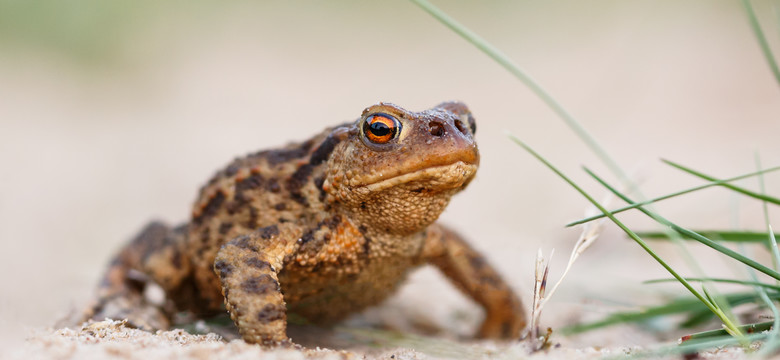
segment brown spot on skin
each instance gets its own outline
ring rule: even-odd
[[[274,150],[268,151],[264,154],[268,161],[272,165],[276,165],[288,162],[292,160],[302,158],[308,154],[309,149],[306,148],[306,143],[300,147],[289,149],[284,149]],[[309,148],[311,145],[309,142]]]
[[[327,160],[330,155],[335,148],[335,147],[341,140],[332,134],[331,133],[313,153],[310,159],[310,164],[315,166],[320,164]]]
[[[273,270],[272,266],[268,262],[256,257],[252,257],[245,260],[245,264],[252,267],[262,270]]]
[[[308,206],[309,205],[308,200],[307,198],[303,196],[300,192],[295,192],[297,193],[291,193],[290,195],[292,199],[293,200],[298,203],[304,206]]]
[[[253,245],[249,236],[243,235],[232,241],[228,244],[232,244],[237,247],[243,249],[247,249],[256,252],[258,251],[258,248]]]
[[[202,257],[203,255],[209,248],[208,246],[202,246],[196,250],[196,256],[198,257]]]
[[[222,191],[218,191],[206,204],[197,216],[193,220],[194,223],[199,224],[206,218],[214,216],[225,201],[226,197],[225,193]]]
[[[241,197],[243,198],[233,200],[229,202],[225,205],[225,209],[228,215],[233,215],[237,212],[243,209],[243,207],[246,203],[245,198]]]
[[[201,195],[205,190],[205,189],[212,186],[217,183],[217,182],[221,177],[219,173],[218,172],[217,176],[212,177],[205,185],[201,187],[199,191],[201,192]]]
[[[222,223],[219,228],[219,233],[222,235],[224,235],[228,233],[232,228],[234,224],[231,222],[224,222],[226,223]]]
[[[266,323],[284,319],[286,309],[282,305],[274,304],[267,304],[257,315],[257,319],[261,322]]]
[[[320,233],[316,237],[314,233],[318,229],[309,230],[304,233],[298,241],[299,246],[298,253],[310,254],[314,254],[319,253],[322,248],[325,244],[324,238],[324,234]]]
[[[279,231],[277,225],[273,225],[258,229],[259,236],[264,239],[269,239],[279,234]]]
[[[475,271],[479,271],[487,265],[484,258],[480,256],[476,256],[472,255],[468,256],[468,260],[471,266]]]
[[[211,240],[209,228],[207,227],[206,227],[202,229],[200,233],[200,240],[202,244],[208,244],[210,241]]]
[[[248,177],[238,182],[237,182],[235,190],[237,194],[241,193],[247,190],[257,189],[261,187],[265,184],[265,180],[263,176],[258,173],[254,173]]]
[[[238,171],[241,167],[237,160],[236,160],[228,166],[224,171],[225,176],[230,177],[234,176]]]
[[[261,188],[265,185],[265,179],[260,173],[253,173],[252,175],[236,183],[235,188],[234,200],[228,204],[228,212],[232,214],[245,207],[250,203],[251,199],[254,194],[252,193],[247,194],[247,192]]]
[[[286,187],[290,194],[293,199],[303,205],[307,205],[308,203],[307,199],[301,194],[301,188],[305,186],[314,168],[314,166],[310,164],[304,164],[297,169],[286,182]]]
[[[215,262],[214,268],[218,275],[223,279],[229,276],[234,271],[234,267],[225,261],[220,260]]]
[[[241,288],[246,292],[254,294],[264,294],[270,291],[280,291],[279,283],[275,280],[268,274],[264,274],[264,275],[253,277],[246,280],[241,284]]]
[[[256,207],[252,206],[250,207],[249,208],[249,216],[246,225],[246,227],[251,228],[253,228],[257,226],[259,215],[259,211]]]
[[[324,178],[325,177],[321,176],[314,179],[314,183],[317,188],[319,192],[319,201],[323,202],[326,198],[327,194],[323,187],[324,182]]]
[[[365,255],[369,255],[370,248],[370,244],[372,240],[369,237],[365,236],[364,235],[363,252]]]
[[[286,210],[287,206],[285,203],[279,203],[274,206],[275,210],[279,211],[283,211]]]
[[[272,178],[267,180],[267,189],[273,193],[278,193],[281,189],[277,179],[276,178]]]
[[[297,241],[301,244],[305,244],[313,240],[314,239],[312,230],[310,230],[306,232],[302,235],[302,237]]]
[[[297,169],[295,173],[293,173],[287,183],[287,188],[290,192],[294,192],[300,190],[306,183],[314,168],[315,167],[309,164],[304,164]]]
[[[334,230],[338,227],[341,222],[341,215],[336,214],[336,215],[319,222],[317,225],[318,229],[324,226],[331,230]]]
[[[340,223],[341,223],[342,219],[340,215],[337,214],[332,217],[321,222],[318,226],[319,227],[323,225],[327,226],[329,229],[333,230],[337,228]]]

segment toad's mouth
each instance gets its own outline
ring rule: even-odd
[[[409,172],[373,182],[360,187],[360,192],[364,191],[370,193],[382,191],[390,188],[402,186],[409,186],[411,191],[420,192],[422,188],[428,192],[435,192],[461,188],[473,178],[477,170],[477,165],[464,162],[465,161],[457,161],[450,164],[432,166]]]

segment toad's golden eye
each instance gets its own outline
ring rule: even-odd
[[[391,140],[400,132],[401,124],[396,118],[386,114],[378,113],[380,114],[374,114],[366,118],[363,124],[363,132],[368,140],[374,143],[381,144],[387,143]]]

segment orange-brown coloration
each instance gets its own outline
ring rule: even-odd
[[[454,284],[486,309],[487,316],[478,334],[488,338],[516,338],[526,321],[519,300],[487,262],[452,231],[434,223],[453,195],[464,189],[474,177],[480,160],[473,136],[477,124],[464,104],[450,101],[423,112],[410,112],[387,102],[368,107],[357,121],[331,128],[305,142],[280,149],[263,151],[236,160],[214,177],[201,190],[189,223],[174,229],[154,223],[122,251],[111,266],[101,286],[100,300],[87,315],[97,317],[129,315],[130,321],[145,327],[165,327],[170,315],[144,302],[140,292],[144,287],[130,271],[140,271],[162,286],[178,309],[204,314],[221,311],[225,306],[246,341],[269,345],[286,342],[286,313],[297,313],[313,322],[332,323],[350,313],[378,303],[391,294],[409,270],[428,262],[438,267]]]

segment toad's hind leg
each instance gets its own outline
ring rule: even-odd
[[[186,236],[186,226],[181,226],[173,229],[159,222],[153,222],[145,227],[139,235],[124,248],[112,261],[98,288],[98,300],[86,311],[85,319],[101,320],[105,318],[120,319],[128,319],[129,323],[137,327],[149,330],[167,328],[170,323],[169,315],[159,307],[149,303],[144,296],[144,290],[148,282],[152,281],[161,286],[167,295],[176,294],[186,285],[190,269],[189,259],[185,256],[183,249]]]
[[[477,335],[483,338],[496,338],[507,339],[518,338],[521,330],[526,326],[525,315],[520,301],[511,289],[495,270],[488,264],[482,256],[473,249],[453,231],[435,223],[428,229],[426,241],[423,252],[423,256],[427,262],[437,267],[451,280],[454,285],[484,308],[486,313],[486,317]]]

